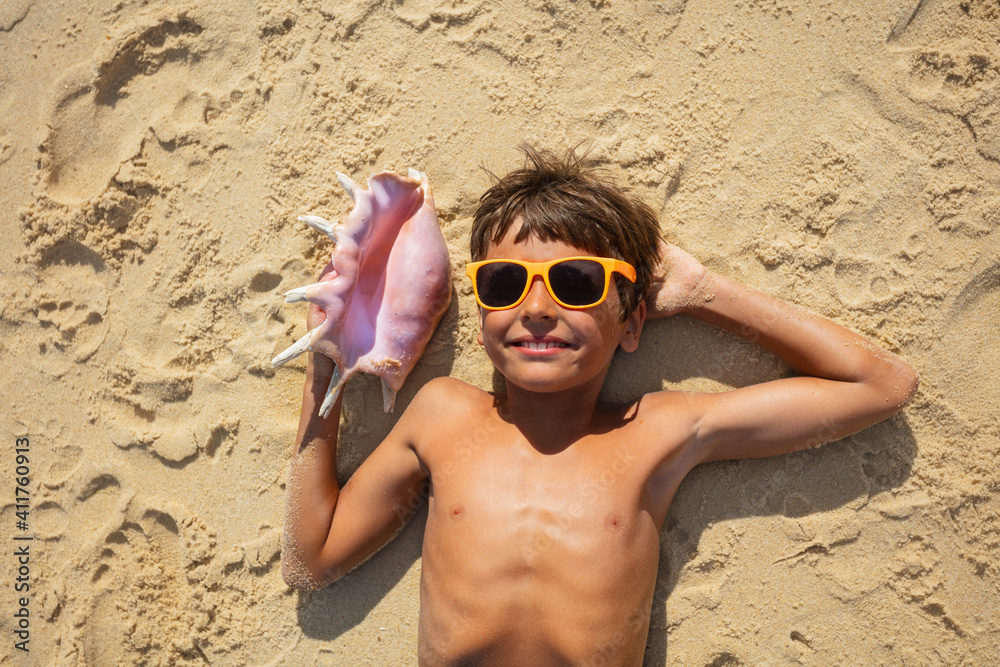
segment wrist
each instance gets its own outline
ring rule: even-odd
[[[328,383],[336,373],[336,363],[324,354],[317,352],[309,352],[308,361],[306,371],[306,382],[317,381]]]
[[[680,312],[694,316],[706,311],[716,299],[719,289],[719,283],[721,276],[707,269],[704,272],[689,294],[689,296],[681,307]]]

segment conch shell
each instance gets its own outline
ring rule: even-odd
[[[276,367],[309,350],[319,351],[335,361],[337,368],[319,412],[326,417],[348,378],[360,371],[381,377],[385,412],[391,412],[396,395],[424,349],[449,304],[451,296],[451,272],[448,252],[436,215],[432,194],[426,175],[411,169],[408,178],[394,172],[382,172],[369,178],[367,191],[345,175],[337,173],[338,180],[355,202],[345,224],[333,224],[317,216],[302,216],[298,219],[337,242],[332,258],[333,269],[320,282],[286,292],[286,302],[308,301],[321,307],[327,316],[324,322],[271,360]]]

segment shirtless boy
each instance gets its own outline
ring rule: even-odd
[[[898,412],[912,396],[919,382],[913,367],[841,326],[709,271],[683,250],[661,241],[655,213],[571,155],[565,159],[528,149],[525,167],[504,177],[484,194],[474,220],[471,243],[480,329],[478,340],[506,381],[506,394],[493,394],[448,377],[429,381],[416,395],[391,432],[341,489],[335,472],[340,400],[325,420],[317,415],[333,368],[326,356],[310,354],[295,453],[290,468],[282,569],[286,583],[297,588],[319,588],[341,577],[389,541],[426,497],[429,507],[422,552],[418,648],[420,665],[641,665],[657,572],[660,531],[677,488],[691,469],[702,462],[779,455],[843,437]],[[645,395],[625,404],[609,404],[598,399],[615,350],[636,351],[644,321],[678,313],[694,316],[750,340],[778,356],[799,375],[719,393],[664,391]],[[308,315],[310,329],[324,318],[313,305]],[[551,262],[570,257],[608,258],[600,261]],[[528,270],[491,260],[529,263]]]

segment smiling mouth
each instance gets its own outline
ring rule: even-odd
[[[519,341],[512,343],[512,347],[519,347],[531,350],[543,350],[555,348],[571,348],[570,344],[562,342],[550,341]]]

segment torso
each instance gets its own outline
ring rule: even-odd
[[[669,503],[686,470],[676,458],[661,427],[646,423],[639,405],[607,409],[601,434],[588,435],[557,453],[542,454],[498,414],[490,394],[466,387],[455,418],[442,425],[433,442],[423,443],[417,452],[432,477],[428,517],[423,546],[419,643],[420,665],[567,664],[639,665],[642,661],[658,564],[659,533]],[[678,434],[675,450],[679,451],[684,438]]]

